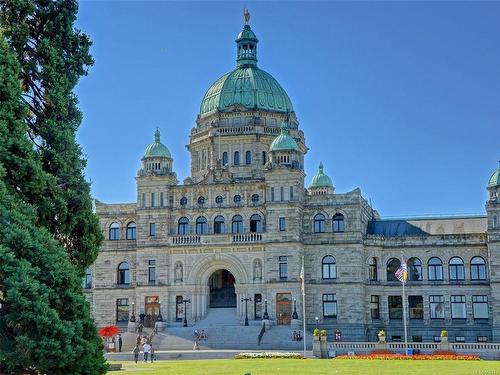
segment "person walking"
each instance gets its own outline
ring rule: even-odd
[[[135,363],[137,364],[140,350],[138,345],[136,344],[133,350],[134,358]]]
[[[155,356],[155,352],[152,342],[150,345],[150,361],[152,364],[154,360],[156,360]]]
[[[123,351],[122,350],[122,343],[123,343],[122,339],[122,335],[120,333],[118,336],[118,342],[119,352]]]
[[[195,330],[194,335],[194,343],[193,350],[199,350],[199,338],[200,340],[199,334],[197,330]]]
[[[149,343],[146,342],[143,346],[144,360],[144,362],[147,362],[151,347]]]

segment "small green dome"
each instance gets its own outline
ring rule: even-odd
[[[328,176],[324,174],[323,169],[323,165],[321,162],[319,165],[319,170],[317,174],[313,177],[311,184],[308,188],[315,188],[326,187],[333,188],[333,185],[332,180]]]
[[[155,139],[154,143],[153,143],[147,147],[144,154],[144,158],[171,158],[171,155],[169,150],[165,145],[160,142],[160,132],[158,128],[157,128],[155,132]]]
[[[500,168],[498,168],[491,176],[488,183],[488,187],[495,187],[500,185]]]
[[[287,124],[283,123],[281,127],[281,132],[279,136],[274,139],[270,146],[270,151],[298,151],[299,148],[295,140],[289,133],[289,128]]]

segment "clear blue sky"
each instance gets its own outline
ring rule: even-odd
[[[273,75],[289,93],[310,150],[306,156],[306,185],[316,172],[318,163],[322,160],[339,193],[359,187],[383,216],[483,213],[487,196],[485,187],[490,174],[497,168],[500,157],[500,2],[409,2],[152,2],[82,1],[77,27],[89,34],[94,43],[92,51],[96,63],[76,88],[85,117],[78,136],[88,160],[86,175],[91,180],[94,197],[105,202],[131,202],[136,200],[135,177],[144,149],[152,142],[154,129],[157,125],[174,158],[174,168],[181,182],[189,173],[188,134],[195,121],[203,95],[212,82],[235,66],[235,38],[242,26],[242,8],[247,5],[251,13],[251,25],[260,41],[258,48],[259,66]]]

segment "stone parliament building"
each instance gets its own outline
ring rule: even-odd
[[[500,168],[493,173],[487,185],[486,216],[399,219],[382,219],[357,189],[338,193],[321,165],[311,181],[305,181],[304,158],[308,148],[288,94],[271,75],[257,67],[257,38],[247,21],[236,40],[237,50],[237,67],[215,81],[204,96],[187,147],[191,156],[191,175],[180,184],[174,171],[172,155],[156,130],[153,143],[146,148],[137,177],[137,202],[122,204],[106,204],[96,200],[96,209],[105,239],[96,262],[85,272],[84,289],[97,325],[126,324],[132,314],[143,317],[148,326],[160,315],[169,326],[181,325],[185,317],[190,323],[203,320],[211,308],[230,308],[242,323],[245,317],[245,303],[249,321],[256,325],[266,311],[272,324],[289,325],[296,304],[299,320],[303,320],[300,272],[304,259],[306,320],[309,330],[317,325],[330,331],[339,329],[345,341],[375,341],[378,330],[385,329],[389,341],[403,340],[401,283],[393,276],[403,258],[407,261],[409,273],[406,297],[409,341],[435,341],[444,327],[448,330],[450,341],[480,342],[500,340]]]

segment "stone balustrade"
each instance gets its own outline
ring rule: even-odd
[[[236,234],[230,233],[226,233],[224,234],[215,234],[193,235],[184,235],[172,236],[170,242],[173,245],[178,246],[176,245],[211,244],[220,244],[243,243],[248,243],[261,242],[264,238],[263,233],[240,233]]]

